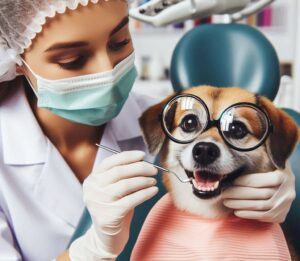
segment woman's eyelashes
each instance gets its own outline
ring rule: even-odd
[[[124,41],[116,42],[112,42],[108,44],[109,49],[116,52],[121,50],[131,42],[131,39],[127,38],[129,39],[122,40]]]
[[[89,56],[87,55],[79,55],[78,57],[66,60],[66,61],[57,62],[57,63],[62,69],[69,70],[78,70],[84,67],[87,62],[89,58]]]
[[[53,62],[55,63],[61,68],[65,70],[80,70],[84,68],[84,67],[88,62],[92,55],[91,53],[82,53],[80,54],[74,55],[74,57],[66,58],[54,61]],[[113,52],[119,52],[128,45],[130,44],[131,40],[130,38],[127,38],[121,41],[111,41],[108,45],[109,50]]]

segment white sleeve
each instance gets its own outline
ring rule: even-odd
[[[17,250],[14,245],[14,241],[13,236],[12,234],[6,218],[3,212],[0,207],[0,260],[19,261],[23,260],[22,259],[20,254]]]
[[[163,100],[163,98],[160,99],[160,98],[150,96],[134,92],[132,95],[133,95],[138,104],[141,109],[141,111],[145,111],[146,110],[150,107],[156,104],[157,104]]]

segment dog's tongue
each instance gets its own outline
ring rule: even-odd
[[[220,176],[215,174],[209,174],[198,171],[195,171],[194,176],[196,182],[199,187],[213,187],[216,182],[220,180]]]

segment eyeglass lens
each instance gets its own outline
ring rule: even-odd
[[[221,115],[218,128],[223,139],[233,147],[239,149],[250,149],[255,147],[262,142],[268,133],[269,123],[266,114],[254,106],[247,104],[239,104],[225,110]],[[210,119],[209,113],[205,103],[199,99],[189,96],[179,96],[168,103],[163,112],[163,126],[169,137],[170,137],[175,141],[186,143],[191,142],[197,138],[201,133],[205,131]]]

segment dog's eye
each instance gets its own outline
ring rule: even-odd
[[[185,132],[189,132],[188,133],[196,131],[198,129],[199,123],[197,116],[192,114],[188,114],[190,115],[186,115],[182,120],[180,124],[181,129]]]
[[[229,126],[229,130],[225,133],[227,137],[234,139],[243,139],[249,132],[246,126],[243,122],[237,121],[233,121]]]

